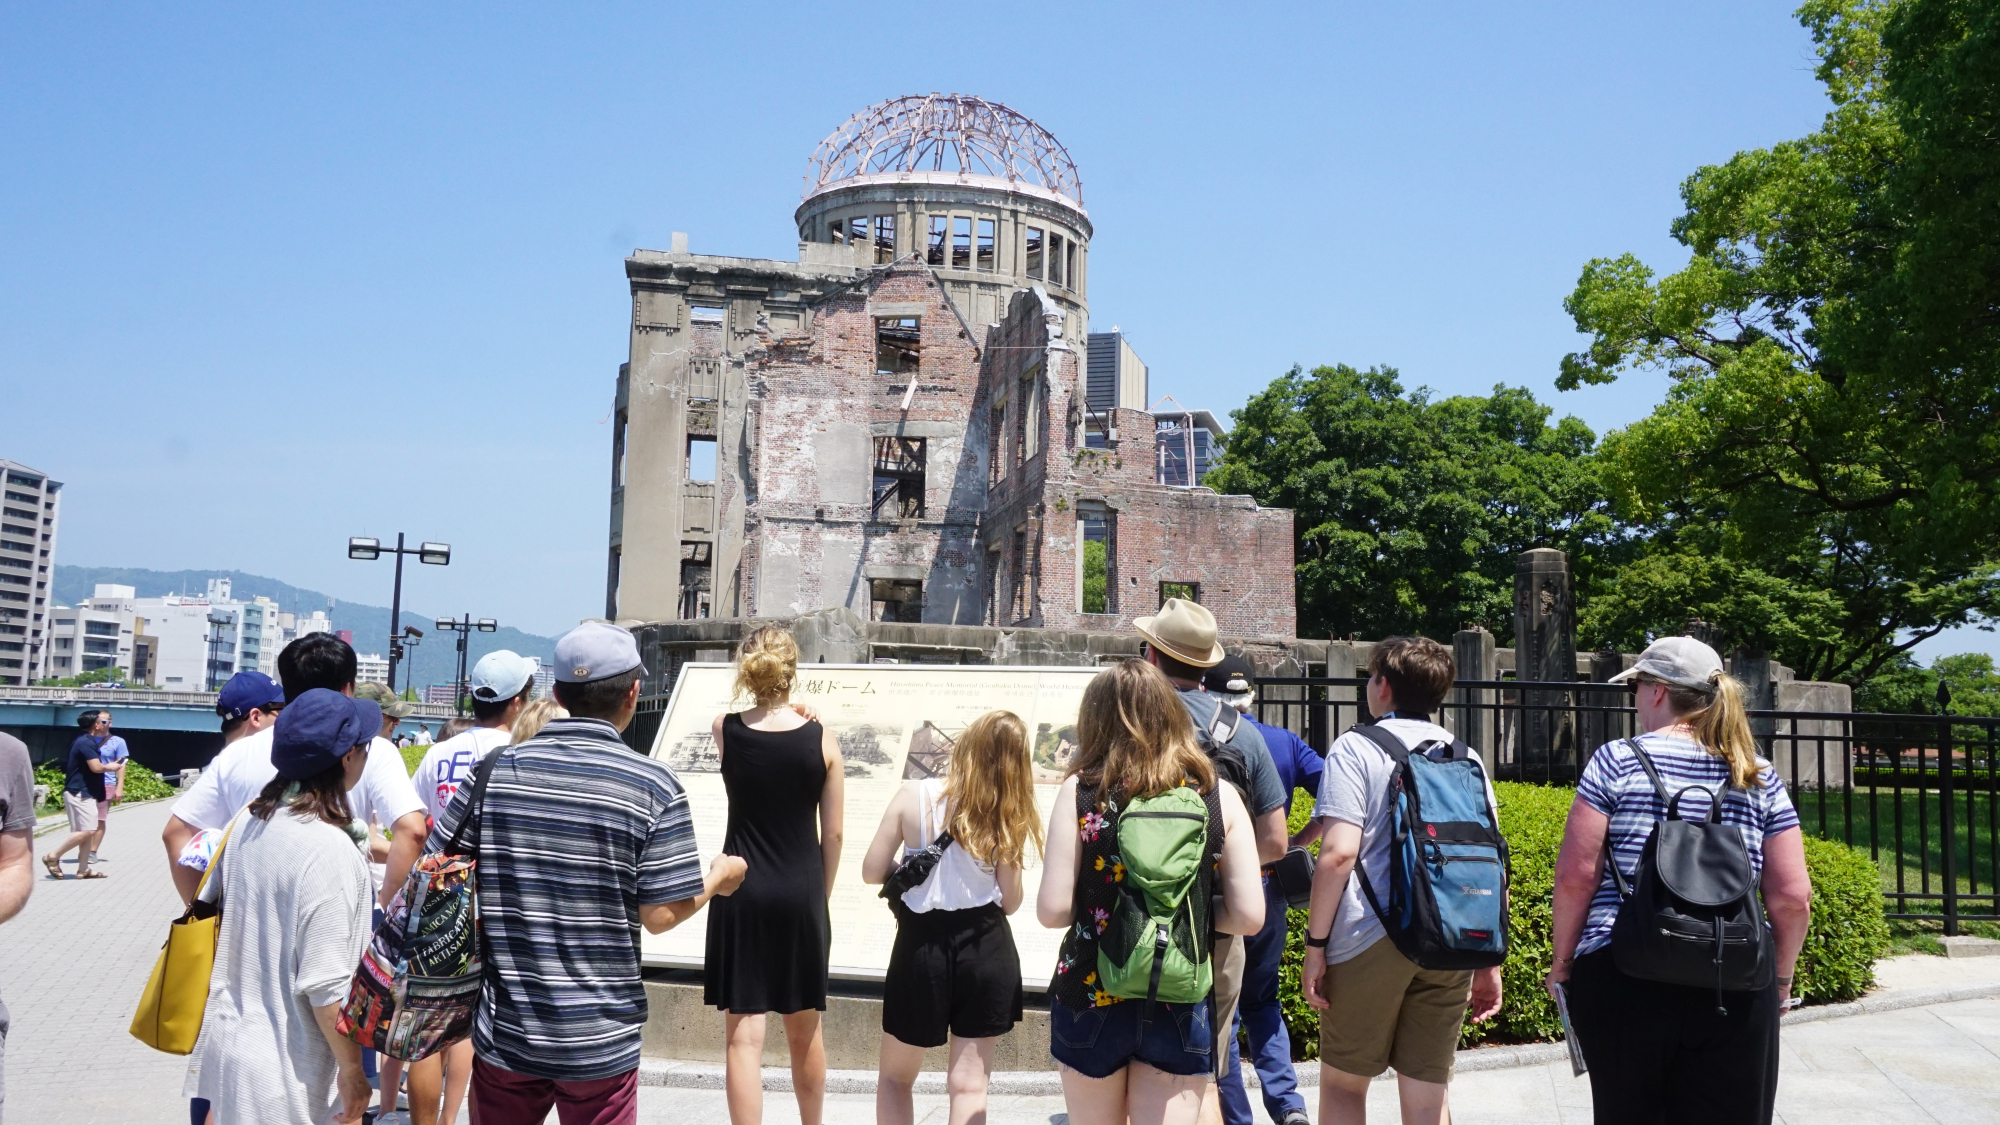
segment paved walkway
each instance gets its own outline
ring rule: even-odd
[[[39,880],[24,913],[0,929],[0,991],[14,1014],[6,1059],[6,1121],[14,1125],[179,1125],[188,1119],[180,1093],[185,1061],[149,1050],[128,1035],[127,1026],[170,919],[179,913],[157,838],[170,808],[164,801],[114,813],[105,845],[107,880],[87,882]],[[1797,1025],[1784,1031],[1779,1116],[1790,1123],[2000,1122],[2000,999],[1984,999]],[[1462,1125],[1590,1121],[1588,1080],[1572,1078],[1563,1064],[1465,1073],[1453,1085],[1454,1120]],[[727,1121],[722,1092],[647,1087],[640,1092],[641,1121],[674,1125]],[[1881,969],[1891,987],[1923,987],[2000,977],[2000,957],[1968,962],[1902,957]],[[1068,1125],[1060,1097],[994,1098],[988,1119],[994,1125]],[[828,1098],[826,1125],[863,1125],[874,1120],[870,1095],[839,1095]],[[1394,1084],[1383,1080],[1371,1092],[1371,1117],[1378,1122],[1396,1121]],[[789,1093],[766,1096],[766,1120],[778,1125],[797,1119]],[[918,1121],[939,1125],[946,1119],[943,1096],[919,1096]]]

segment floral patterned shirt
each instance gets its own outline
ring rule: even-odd
[[[1100,988],[1097,967],[1098,937],[1108,924],[1118,885],[1123,882],[1125,870],[1117,845],[1118,802],[1116,797],[1100,800],[1100,790],[1079,780],[1075,805],[1082,861],[1074,891],[1072,923],[1064,936],[1051,989],[1052,997],[1071,1010],[1080,1011],[1122,1002]],[[1199,894],[1213,895],[1215,873],[1220,862],[1224,834],[1219,793],[1214,787],[1203,797],[1209,814],[1208,847],[1211,862],[1203,867]]]

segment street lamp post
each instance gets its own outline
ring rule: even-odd
[[[454,686],[454,710],[463,713],[467,668],[469,634],[473,632],[494,632],[498,629],[497,621],[489,618],[473,619],[467,614],[460,619],[440,618],[434,623],[440,632],[457,632],[457,672]]]
[[[406,548],[404,533],[399,532],[395,548],[384,548],[376,538],[350,537],[348,545],[348,558],[366,561],[377,559],[381,553],[393,553],[396,557],[390,636],[388,686],[392,691],[396,685],[396,674],[402,647],[403,633],[400,624],[400,591],[403,572],[403,555],[415,554],[423,564],[449,565],[451,550],[449,543],[423,542],[416,548]]]

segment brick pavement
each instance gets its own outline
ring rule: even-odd
[[[6,1053],[6,1121],[15,1125],[183,1125],[188,1117],[180,1096],[186,1060],[154,1051],[128,1035],[128,1026],[168,925],[181,909],[167,872],[159,836],[169,813],[170,801],[118,809],[110,820],[104,847],[106,880],[50,880],[36,861],[37,882],[22,913],[0,928],[0,991],[13,1015]],[[57,842],[53,836],[36,839],[37,856]]]

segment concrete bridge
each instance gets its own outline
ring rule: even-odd
[[[100,709],[112,712],[115,733],[125,738],[135,760],[164,774],[204,766],[222,744],[215,693],[90,685],[83,687],[0,687],[0,730],[25,741],[35,762],[59,762],[78,733],[77,720],[83,711]],[[414,735],[422,725],[434,734],[454,714],[451,705],[419,703],[398,729]]]

